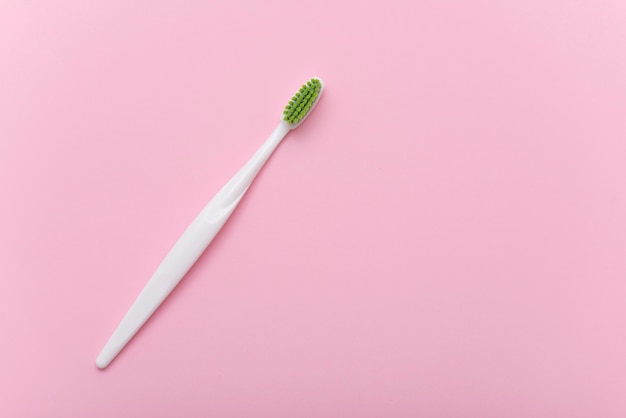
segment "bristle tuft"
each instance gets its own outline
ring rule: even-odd
[[[322,86],[320,80],[313,78],[305,84],[303,84],[299,91],[294,95],[285,108],[283,112],[283,120],[290,124],[296,124],[305,118],[308,112],[310,111],[313,104],[320,94]]]

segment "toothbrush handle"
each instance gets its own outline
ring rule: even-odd
[[[141,292],[108,341],[95,362],[99,368],[104,368],[112,361],[171,292],[197,260],[214,238],[225,223],[268,158],[290,129],[286,123],[282,121],[262,146],[254,155],[211,200],[192,222],[172,248]]]

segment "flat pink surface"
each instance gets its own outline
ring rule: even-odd
[[[99,417],[315,417],[622,418],[626,416],[626,5],[622,0],[336,1],[35,1],[3,0],[0,7],[0,418]],[[94,367],[97,354],[157,265],[193,217],[270,134],[286,101],[305,79],[314,75],[324,78],[327,89],[314,114],[279,147],[224,230],[163,306],[107,370]]]

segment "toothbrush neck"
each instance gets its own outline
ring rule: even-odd
[[[281,121],[281,122],[274,131],[252,157],[224,187],[222,199],[222,204],[231,204],[241,198],[256,176],[279,144],[289,131],[290,129],[289,125]]]
[[[248,169],[256,174],[253,175],[256,175],[268,159],[290,130],[289,125],[282,121],[279,124],[261,147],[257,151],[244,167],[244,169],[250,168]]]

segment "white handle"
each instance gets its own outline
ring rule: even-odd
[[[244,166],[211,200],[184,232],[164,259],[124,317],[96,360],[96,365],[100,368],[106,367],[118,354],[176,286],[201,255],[217,234],[231,214],[266,161],[290,129],[288,124],[281,122],[262,146]]]

